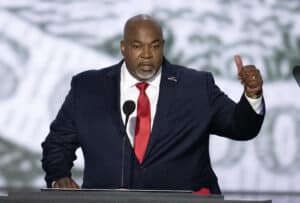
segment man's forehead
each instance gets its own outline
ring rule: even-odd
[[[124,36],[124,40],[130,42],[137,41],[141,41],[145,43],[151,43],[154,41],[159,41],[163,40],[162,34],[160,30],[155,27],[151,26],[149,26],[142,24],[144,25],[138,25],[131,28],[129,26],[128,30],[125,31]]]
[[[126,22],[124,29],[124,37],[127,38],[131,36],[132,34],[136,34],[136,32],[146,30],[156,32],[162,37],[162,29],[159,23],[155,19],[150,16],[146,15],[139,15],[131,18]]]
[[[160,26],[158,21],[152,17],[148,15],[144,14],[142,14],[134,16],[127,20],[126,24],[125,25],[125,26],[130,23],[139,22],[146,21],[150,21]]]
[[[160,27],[157,23],[150,20],[140,20],[138,21],[132,21],[127,24],[125,28],[125,32],[127,32],[139,30],[143,30],[143,29],[147,30],[149,29],[154,30],[160,32],[161,28]]]

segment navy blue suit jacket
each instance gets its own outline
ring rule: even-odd
[[[247,140],[257,136],[263,121],[263,116],[256,114],[243,95],[237,104],[230,99],[215,85],[213,77],[210,73],[198,71],[171,64],[164,60],[162,67],[162,75],[156,115],[154,121],[149,143],[146,151],[143,163],[139,165],[127,136],[123,145],[124,125],[121,118],[120,105],[120,71],[122,62],[114,66],[98,70],[86,71],[73,77],[70,90],[56,118],[50,126],[50,132],[43,144],[43,155],[42,164],[46,174],[46,180],[49,187],[52,181],[65,176],[71,176],[71,170],[75,156],[74,152],[78,147],[82,148],[85,161],[83,183],[82,188],[120,188],[122,179],[122,146],[125,146],[124,187],[139,189],[180,189],[197,191],[199,188],[206,187],[210,189],[212,193],[220,193],[216,175],[213,171],[209,154],[209,134],[215,134],[237,140]]]

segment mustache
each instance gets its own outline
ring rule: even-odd
[[[154,66],[154,64],[150,62],[141,62],[137,64],[140,66]]]

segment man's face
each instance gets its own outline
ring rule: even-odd
[[[121,51],[124,57],[127,68],[131,75],[137,79],[141,81],[145,81],[153,78],[158,71],[161,66],[163,58],[163,46],[164,42],[162,36],[161,30],[156,24],[151,21],[140,21],[131,23],[126,29],[124,36],[124,40],[121,41]]]

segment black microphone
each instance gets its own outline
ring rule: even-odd
[[[298,85],[300,86],[300,65],[296,65],[293,69],[293,75]]]
[[[122,108],[125,115],[126,116],[125,121],[125,125],[123,138],[122,149],[122,166],[121,183],[121,188],[124,188],[124,179],[125,161],[125,142],[127,135],[127,126],[129,118],[129,116],[133,113],[135,109],[135,105],[134,101],[130,100],[126,100],[128,101],[125,101]]]
[[[130,100],[127,100],[123,105],[123,111],[126,117],[125,124],[125,132],[126,132],[128,120],[129,119],[129,115],[132,114],[135,109],[135,105],[134,101]]]

